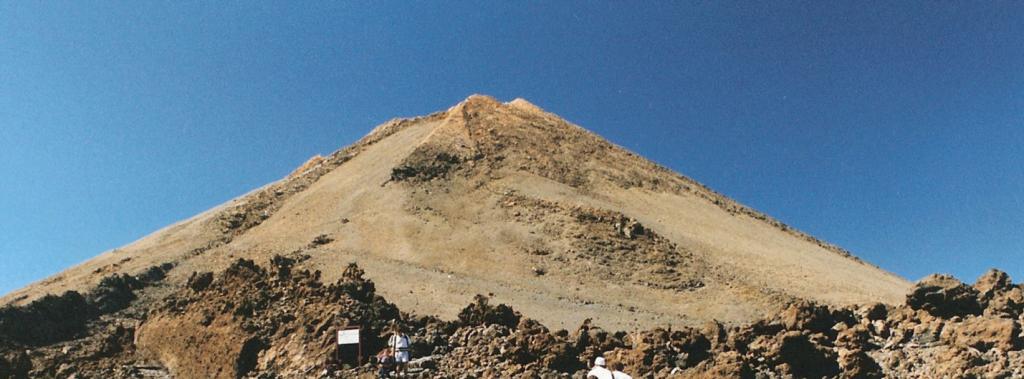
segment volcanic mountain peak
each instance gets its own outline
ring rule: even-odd
[[[459,376],[471,371],[482,377],[583,377],[588,363],[600,355],[642,377],[911,377],[944,376],[1017,377],[1023,360],[1020,327],[1024,286],[1013,284],[1007,274],[992,270],[970,287],[948,276],[928,276],[911,291],[909,283],[611,143],[520,98],[506,103],[476,94],[447,110],[418,118],[389,120],[355,143],[325,157],[315,156],[284,178],[0,299],[11,307],[0,307],[0,377],[309,377],[365,377],[369,368],[336,371],[342,357],[333,341],[336,331],[359,325],[366,352],[385,346],[392,325],[408,331],[414,341],[410,349],[418,361],[419,377]]]
[[[541,108],[523,98],[517,98],[505,104],[518,108],[518,109],[525,111],[537,114],[544,114],[548,113]]]
[[[502,105],[493,98],[481,95],[472,95],[465,100],[447,110],[441,124],[433,128],[432,132],[419,144],[425,149],[445,151],[450,154],[465,156],[471,156],[474,152],[476,145],[470,134],[469,119],[473,117],[480,112],[496,112]]]
[[[444,114],[444,123],[435,129],[435,133],[442,133],[457,134],[471,140],[471,129],[485,128],[490,133],[502,133],[501,129],[492,130],[492,128],[513,123],[530,122],[531,118],[541,117],[561,121],[558,126],[565,127],[575,127],[560,119],[557,115],[550,114],[539,107],[522,98],[517,98],[509,102],[503,103],[492,97],[486,95],[474,94],[447,110]],[[557,130],[548,130],[552,132],[557,132]],[[478,138],[484,134],[478,134]],[[479,120],[486,120],[484,123]]]
[[[519,98],[505,104],[491,97],[475,95],[445,111],[422,117],[387,121],[354,144],[322,158],[313,158],[288,177],[4,297],[3,302],[23,303],[47,294],[72,289],[86,292],[108,274],[145,272],[149,267],[170,265],[169,283],[187,283],[192,272],[221,271],[239,257],[263,262],[276,254],[302,256],[301,268],[320,271],[328,282],[340,277],[348,262],[355,261],[377,280],[378,290],[405,310],[451,317],[477,293],[489,293],[552,326],[571,328],[588,318],[617,329],[669,324],[699,324],[712,319],[737,324],[779,311],[786,304],[803,298],[838,305],[876,301],[899,303],[910,283],[855,259],[842,251],[733,201],[693,181],[634,154]],[[161,287],[148,288],[142,297],[159,299]]]

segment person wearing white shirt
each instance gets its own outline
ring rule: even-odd
[[[408,336],[404,334],[398,326],[395,326],[393,335],[389,339],[388,345],[393,350],[396,366],[395,371],[397,375],[404,376],[408,362],[410,361],[410,354],[409,350],[410,344],[410,340]]]
[[[613,373],[605,367],[606,363],[604,357],[597,357],[594,361],[594,365],[592,369],[587,373],[586,378],[605,379],[615,379]]]
[[[625,366],[621,362],[617,362],[612,365],[613,369],[612,374],[613,379],[632,379],[631,376],[623,372]]]

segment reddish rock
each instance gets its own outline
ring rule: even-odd
[[[941,340],[949,345],[971,347],[983,352],[993,348],[999,349],[1003,351],[1018,350],[1023,346],[1020,336],[1021,328],[1016,320],[1011,319],[988,317],[969,317],[958,323],[947,323],[941,334]]]
[[[1018,286],[1016,286],[1008,290],[995,294],[988,300],[984,313],[986,315],[1009,318],[1015,318],[1024,313],[1024,289]]]
[[[790,373],[798,377],[812,377],[817,378],[834,376],[840,373],[835,354],[829,349],[815,344],[809,336],[799,332],[792,331],[784,334],[779,341],[778,350],[772,351],[772,355],[781,363],[788,365]]]
[[[923,310],[937,317],[946,317],[982,314],[982,308],[978,300],[978,291],[972,287],[968,287],[958,280],[948,275],[935,274],[927,277],[918,282],[913,290],[907,297],[906,304],[916,310]]]
[[[846,379],[870,379],[883,378],[884,374],[879,364],[862,350],[854,350],[840,349],[838,355],[838,362],[842,372],[840,377]]]
[[[692,370],[687,371],[686,377],[702,379],[725,378],[739,378],[746,379],[755,377],[752,369],[742,356],[736,352],[725,352],[716,355],[713,360],[705,361]]]
[[[1006,291],[1012,288],[1012,283],[1009,275],[1004,272],[997,269],[990,269],[976,280],[973,288],[978,291],[983,298],[990,298],[993,294]]]
[[[859,350],[868,347],[871,340],[871,333],[867,326],[860,324],[851,327],[838,332],[835,342],[836,347],[841,347],[852,350]]]

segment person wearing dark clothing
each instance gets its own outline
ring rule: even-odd
[[[394,370],[395,366],[395,358],[391,348],[385,348],[376,356],[378,361],[379,371],[379,378],[391,378],[390,373]]]

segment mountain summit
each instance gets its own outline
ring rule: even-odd
[[[554,327],[573,328],[587,318],[618,330],[673,324],[700,324],[712,319],[736,324],[768,316],[801,299],[834,305],[874,302],[899,303],[911,286],[905,280],[855,258],[843,250],[805,234],[605,140],[520,98],[505,104],[488,96],[474,95],[445,111],[417,118],[389,120],[352,145],[325,157],[316,156],[289,176],[118,249],[111,250],[55,276],[7,295],[0,303],[23,304],[50,293],[94,288],[101,279],[115,273],[139,274],[160,266],[169,283],[187,283],[195,272],[221,271],[240,258],[264,262],[276,255],[292,257],[302,269],[319,270],[326,283],[341,277],[349,262],[357,262],[376,282],[378,292],[405,310],[451,318],[476,294],[487,294]],[[171,286],[152,286],[140,293],[142,299],[162,299]]]

